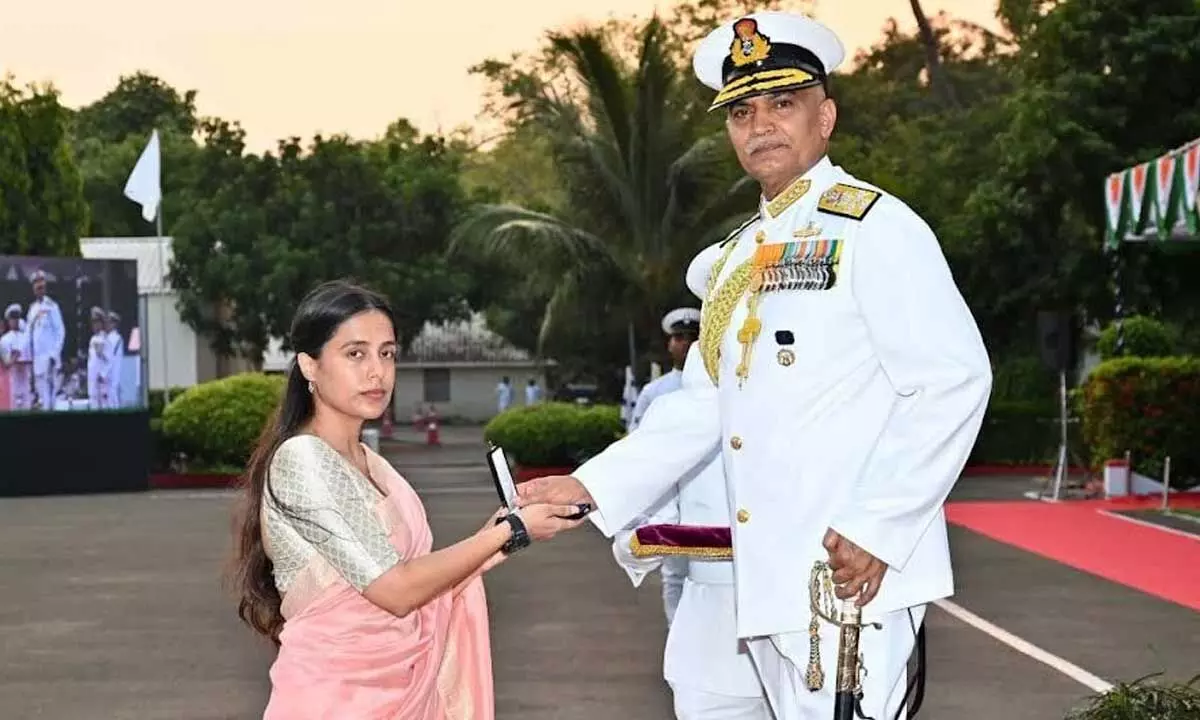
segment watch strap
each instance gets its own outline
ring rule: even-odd
[[[511,531],[511,536],[507,542],[502,546],[501,550],[504,554],[508,555],[526,547],[532,543],[526,527],[518,512],[512,512],[499,519],[498,522],[506,522],[510,525]]]

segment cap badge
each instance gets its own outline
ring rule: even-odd
[[[733,28],[735,37],[730,49],[730,57],[734,65],[739,67],[764,60],[768,57],[771,47],[767,38],[758,31],[757,21],[751,18],[743,18],[735,23]]]

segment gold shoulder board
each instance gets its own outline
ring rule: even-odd
[[[820,198],[817,210],[830,214],[861,220],[869,211],[881,196],[881,192],[839,183],[825,191]]]

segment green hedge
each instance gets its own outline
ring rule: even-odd
[[[153,389],[148,391],[148,409],[151,418],[160,418],[164,409],[166,404],[164,400],[164,391],[160,389]],[[173,402],[185,393],[192,386],[175,386],[170,388],[170,400]]]
[[[1058,408],[1049,403],[993,400],[989,405],[978,437],[969,460],[968,465],[1024,465],[1054,463],[1059,447],[1060,432]],[[1068,432],[1078,435],[1077,426],[1068,425]]]
[[[529,407],[516,407],[496,416],[484,429],[485,439],[503,447],[517,464],[529,467],[574,467],[618,439],[624,432],[617,406],[599,406],[583,407],[566,403],[547,403]],[[1058,408],[1050,403],[993,401],[989,406],[982,428],[969,462],[974,465],[1007,465],[1046,464],[1055,462],[1059,444]],[[1072,448],[1081,448],[1079,422],[1069,424]]]
[[[1177,329],[1154,318],[1134,315],[1124,319],[1122,325],[1123,345],[1119,356],[1116,351],[1117,329],[1116,324],[1111,324],[1103,330],[1097,342],[1097,351],[1103,361],[1117,357],[1168,357],[1178,352],[1179,334]]]
[[[1131,357],[1105,361],[1094,369],[1083,386],[1082,396],[1084,437],[1090,449],[1093,465],[1131,453],[1134,469],[1151,477],[1162,477],[1164,457],[1171,456],[1172,484],[1176,487],[1191,487],[1200,475],[1200,444],[1196,440],[1200,432],[1200,358],[1188,357],[1145,358]]]
[[[624,431],[618,407],[606,405],[582,406],[566,403],[552,402],[514,408],[497,415],[485,426],[484,435],[486,440],[503,447],[516,464],[528,467],[575,467],[619,438]]]
[[[194,386],[171,403],[163,410],[162,423],[163,436],[172,451],[184,454],[190,471],[201,469],[243,469],[258,437],[282,396],[286,378],[258,373],[245,373]]]

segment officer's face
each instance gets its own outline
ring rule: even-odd
[[[739,160],[746,172],[760,182],[767,194],[772,196],[810,168],[824,155],[836,121],[836,106],[820,86],[805,89],[749,98],[732,105],[728,111],[727,130]]]
[[[340,414],[363,420],[378,418],[388,406],[394,385],[396,344],[393,326],[385,314],[374,310],[361,313],[344,322],[321,350],[317,359],[302,353],[300,360],[305,376],[315,384],[314,394],[319,403]]]
[[[668,352],[671,357],[675,367],[681,367],[687,355],[689,349],[693,341],[690,336],[682,334],[673,334],[668,340],[667,348]]]
[[[45,294],[45,290],[46,288],[44,280],[37,280],[32,285],[32,291],[35,297],[41,299]]]

